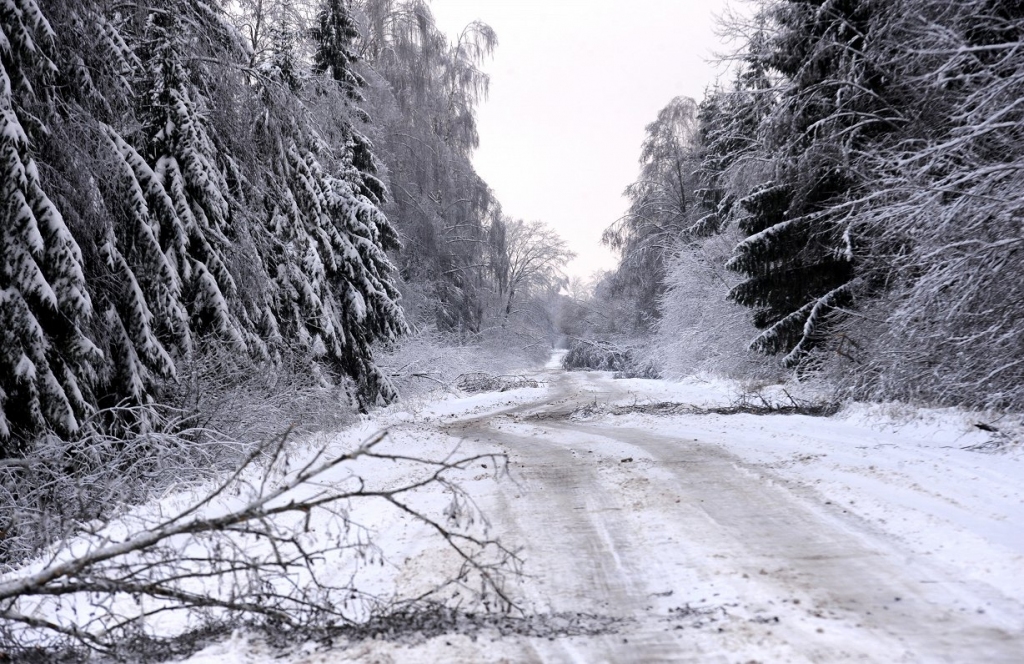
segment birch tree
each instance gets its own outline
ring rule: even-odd
[[[673,253],[684,229],[692,223],[690,217],[694,203],[694,135],[697,125],[697,105],[691,98],[677,97],[659,112],[657,119],[646,127],[647,134],[641,147],[640,173],[636,181],[627,187],[624,193],[630,204],[625,216],[603,232],[602,241],[621,253],[615,277],[615,287],[635,298],[638,324],[643,328],[651,324],[647,317],[656,318],[658,297],[663,293],[667,258]]]
[[[419,284],[429,300],[420,315],[441,330],[464,334],[479,333],[491,287],[488,274],[487,229],[500,210],[492,191],[474,170],[469,157],[479,142],[475,114],[477,105],[486,97],[489,79],[481,67],[497,45],[497,38],[490,26],[474,21],[451,40],[438,28],[427,3],[417,0],[398,2],[364,0],[358,3],[365,27],[357,54],[362,56],[378,78],[365,89],[369,110],[381,124],[375,140],[383,161],[389,164],[389,183],[393,199],[386,209],[405,240],[406,250],[398,255],[399,268],[405,280]]]

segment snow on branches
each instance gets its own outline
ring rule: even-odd
[[[84,393],[90,363],[100,358],[97,349],[81,329],[93,312],[83,270],[83,254],[60,213],[42,186],[31,137],[42,129],[30,109],[49,94],[47,87],[55,67],[47,52],[52,45],[53,31],[33,0],[5,0],[0,7],[0,135],[0,451],[9,451],[4,443],[15,429],[50,427],[68,436],[77,433],[80,418],[91,410]]]
[[[366,404],[395,397],[373,362],[370,344],[394,339],[406,330],[388,251],[399,247],[397,234],[380,209],[386,197],[354,88],[363,80],[357,72],[346,75],[356,34],[345,2],[324,3],[320,32],[287,32],[298,76],[293,85],[270,79],[217,2],[130,3],[130,9],[81,0],[56,8],[27,0],[0,2],[0,174],[3,222],[0,235],[0,440],[27,439],[47,429],[74,436],[81,420],[100,406],[145,406],[180,391],[180,365],[192,363],[212,339],[247,362],[298,365],[291,358],[304,355],[311,382],[324,382],[328,374],[356,381]],[[326,374],[315,368],[325,362],[333,369]]]

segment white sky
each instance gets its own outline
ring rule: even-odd
[[[706,87],[716,79],[718,68],[709,62],[723,47],[715,33],[714,16],[723,12],[726,0],[432,0],[431,5],[439,26],[452,37],[472,20],[480,19],[496,30],[500,42],[494,57],[484,68],[491,76],[490,98],[478,109],[481,144],[473,159],[477,170],[495,192],[506,214],[528,220],[542,220],[557,230],[579,256],[569,267],[570,274],[588,278],[593,271],[614,267],[616,258],[599,243],[602,231],[624,213],[627,205],[620,192],[635,179],[644,128],[674,96],[685,95],[700,101]]]

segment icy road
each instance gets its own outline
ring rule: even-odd
[[[473,490],[504,542],[521,546],[527,578],[514,589],[527,611],[571,621],[577,630],[546,635],[452,634],[404,642],[370,641],[295,656],[301,662],[992,662],[1024,663],[1024,475],[1020,450],[993,454],[961,449],[986,440],[962,415],[932,411],[930,417],[862,410],[829,418],[778,415],[663,413],[643,405],[669,401],[700,406],[728,402],[727,386],[612,380],[608,374],[566,373],[551,367],[543,377],[547,387],[434,404],[397,426],[429,428],[474,450],[501,450],[509,456],[512,479],[476,483]],[[195,658],[221,661],[225,651],[213,648]],[[430,568],[429,552],[417,564]]]

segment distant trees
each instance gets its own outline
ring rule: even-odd
[[[511,315],[518,300],[552,289],[557,291],[565,280],[564,267],[575,255],[560,236],[542,222],[526,222],[521,220],[503,219],[498,222],[504,227],[504,245],[506,250],[501,259],[503,264],[497,281],[499,298],[506,318]]]

